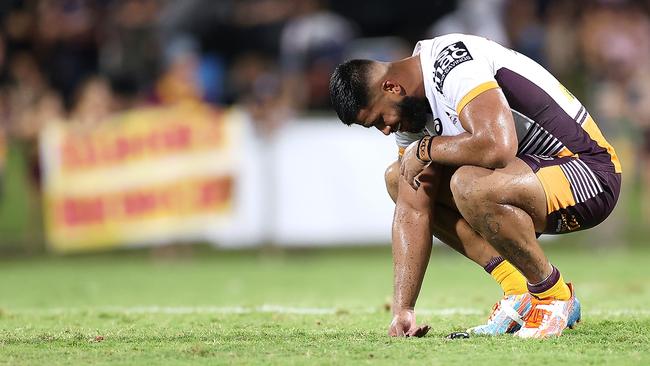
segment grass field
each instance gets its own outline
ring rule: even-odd
[[[546,246],[550,257],[575,284],[584,309],[581,326],[558,339],[542,341],[524,341],[508,336],[449,341],[443,335],[483,321],[500,291],[483,270],[441,247],[434,251],[418,305],[420,321],[434,326],[424,339],[391,339],[385,335],[391,315],[385,307],[391,296],[391,260],[389,247],[300,251],[221,252],[201,248],[174,260],[142,252],[0,260],[0,364],[22,365],[43,364],[256,364],[377,364],[506,364],[529,365],[547,362],[566,364],[650,364],[650,247],[588,249],[556,241]]]

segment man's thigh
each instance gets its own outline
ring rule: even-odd
[[[466,176],[460,177],[456,176],[456,179],[468,184],[475,184],[474,188],[466,188],[472,190],[481,188],[491,191],[490,195],[499,203],[516,205],[529,213],[541,231],[545,225],[546,209],[544,191],[538,179],[529,166],[519,159],[515,159],[513,163],[502,169],[495,170],[472,166],[463,166],[461,170],[470,173]],[[454,174],[458,171],[459,167],[436,165],[430,165],[418,176],[418,180],[424,183],[431,180],[440,179],[432,204],[449,208],[444,212],[462,217],[453,196],[451,185]],[[392,167],[387,170],[386,180],[388,185],[394,184],[394,190],[392,194],[397,194],[397,184],[399,177],[399,165],[395,162]]]
[[[419,179],[424,182],[431,180],[437,179],[436,176],[440,174],[440,182],[432,201],[434,205],[441,204],[457,212],[458,210],[454,202],[450,187],[450,180],[457,167],[441,166],[427,166],[419,176]],[[391,198],[395,203],[397,198],[400,175],[399,170],[400,168],[399,161],[395,161],[386,169],[385,176],[386,188]]]
[[[456,200],[461,200],[468,213],[475,212],[480,214],[487,205],[494,204],[509,205],[520,209],[527,213],[531,218],[536,231],[541,232],[546,225],[546,203],[544,190],[539,180],[529,166],[522,159],[516,158],[509,163],[505,168],[491,169],[474,166],[461,166],[452,177],[450,184]]]
[[[526,155],[519,157],[529,165],[543,186],[546,198],[547,213],[546,224],[543,232],[549,234],[561,234],[590,228],[599,224],[612,212],[620,192],[621,175],[617,173],[593,170],[588,163],[579,158],[569,157],[552,157]]]
[[[435,205],[442,205],[454,211],[458,212],[458,209],[454,201],[450,186],[451,178],[458,168],[459,167],[454,167],[438,165],[439,166],[429,166],[425,168],[418,178],[421,181],[425,181],[435,175],[440,175],[440,180],[434,201],[433,201]]]

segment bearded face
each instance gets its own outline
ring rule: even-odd
[[[401,130],[408,132],[418,132],[425,128],[425,125],[427,121],[427,115],[431,113],[431,109],[427,99],[409,96],[405,96],[397,105],[399,116],[400,114],[401,126]]]

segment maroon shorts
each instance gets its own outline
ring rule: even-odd
[[[612,172],[593,169],[587,162],[575,157],[554,157],[526,154],[518,157],[528,164],[539,179],[546,193],[547,209],[547,221],[544,234],[559,234],[587,229],[596,226],[607,218],[614,208],[619,197],[621,181],[621,174]]]

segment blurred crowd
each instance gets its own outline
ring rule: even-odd
[[[587,105],[610,140],[624,151],[627,182],[645,182],[637,186],[650,188],[650,99],[650,1],[618,0],[486,0],[424,1],[257,0],[1,0],[0,5],[0,170],[4,170],[8,149],[15,148],[27,156],[34,186],[38,186],[37,132],[49,121],[63,120],[91,128],[113,113],[138,106],[180,103],[209,103],[219,106],[238,105],[246,109],[257,123],[261,134],[269,134],[290,117],[306,113],[330,113],[327,85],[331,72],[340,61],[352,57],[369,57],[388,60],[409,56],[416,40],[451,32],[463,32],[485,36],[524,53],[544,65]],[[646,192],[644,202],[650,203],[650,193]]]

